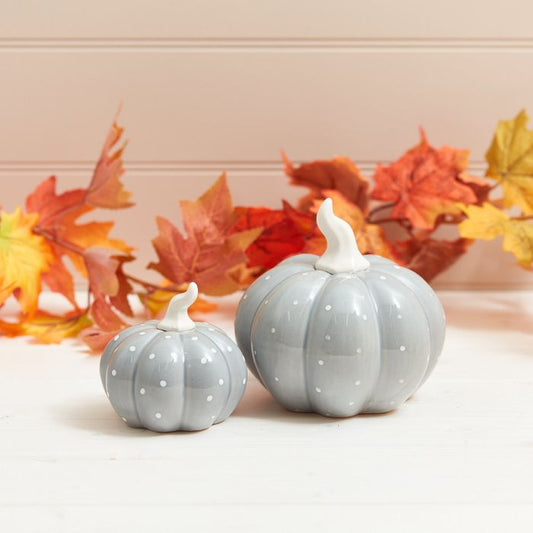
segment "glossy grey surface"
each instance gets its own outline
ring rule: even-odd
[[[195,329],[181,332],[158,330],[156,321],[150,321],[125,330],[115,337],[106,347],[100,363],[100,374],[105,391],[115,411],[131,427],[143,427],[160,432],[183,430],[200,430],[222,421],[233,412],[245,391],[247,371],[243,355],[235,344],[222,330],[208,323],[196,323]]]
[[[246,292],[240,302],[235,323],[236,338],[250,369],[282,405],[293,411],[312,411],[328,416],[346,417],[361,413],[379,413],[395,409],[417,390],[434,367],[444,342],[445,316],[439,300],[427,283],[415,273],[379,256],[365,256],[370,263],[370,268],[358,272],[334,275],[315,269],[316,255],[303,254],[286,260],[259,278]]]

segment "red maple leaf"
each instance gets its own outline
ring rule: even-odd
[[[392,245],[401,262],[410,269],[416,272],[428,282],[455,263],[466,251],[471,242],[469,239],[460,238],[452,241],[446,240],[439,240],[427,237],[422,239],[412,238],[407,240],[394,242]]]

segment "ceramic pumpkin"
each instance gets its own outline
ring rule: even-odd
[[[242,353],[229,337],[220,329],[208,323],[192,322],[186,310],[196,299],[198,292],[196,284],[191,283],[185,293],[177,295],[170,302],[165,318],[161,321],[152,320],[122,331],[107,346],[100,362],[100,374],[105,391],[113,407],[124,422],[133,427],[143,427],[154,431],[165,432],[180,430],[201,430],[224,420],[233,412],[245,390],[247,371]]]
[[[380,413],[395,409],[416,391],[434,368],[444,342],[445,320],[443,309],[435,293],[425,281],[415,273],[384,258],[360,253],[352,230],[348,223],[334,215],[331,199],[325,199],[317,214],[317,222],[327,241],[326,252],[320,257],[309,254],[293,256],[262,275],[245,292],[239,304],[235,326],[236,338],[251,371],[284,407],[294,411],[316,412],[326,416],[345,417],[361,413]]]

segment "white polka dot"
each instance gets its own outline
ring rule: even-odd
[[[200,362],[201,362],[202,365],[205,365],[207,363],[207,359],[206,357],[202,357]]]
[[[323,308],[327,311],[330,311],[332,308],[332,306],[328,304],[329,305],[327,305]]]
[[[360,354],[362,353],[362,347],[361,349],[360,347],[356,349],[356,351],[359,355]]]
[[[320,359],[319,361],[318,359],[318,363],[321,367],[322,366],[324,365],[324,361]]]
[[[145,395],[146,393],[146,392],[145,388],[141,388],[139,391],[139,392],[141,395]]]
[[[358,386],[362,383],[360,382],[362,381],[358,380],[356,381],[355,382],[355,386]]]
[[[279,382],[279,377],[276,377],[274,378],[276,382]]]
[[[163,388],[167,386],[167,384],[166,380],[161,380],[160,382],[160,386]]]
[[[368,317],[366,316],[368,315],[364,314],[362,315],[362,319],[366,321]]]
[[[156,412],[155,414],[155,418],[160,419],[162,418],[162,414],[160,412]]]
[[[397,317],[398,319],[402,319],[402,315],[400,314],[398,314]]]
[[[265,304],[263,305],[267,305],[269,302],[269,301],[267,298],[266,301],[265,299],[263,303]]]
[[[380,274],[379,279],[384,280],[388,279],[386,277],[386,276],[381,275]]]
[[[118,334],[112,339],[115,341],[117,341],[118,340],[120,336]]]
[[[224,380],[221,378],[218,380],[218,384],[221,386],[224,384]]]
[[[328,341],[331,340],[331,336],[328,334],[326,334],[324,338]]]
[[[227,350],[228,352],[232,352],[232,347],[231,346],[227,346]]]
[[[272,276],[268,275],[265,277],[265,280],[269,280],[271,277]]]
[[[139,332],[139,335],[142,336],[146,335],[146,331],[143,331]]]
[[[246,300],[248,296],[249,295],[245,294],[244,293],[243,300]]]
[[[275,333],[276,331],[276,329],[275,328],[271,328],[271,333]]]
[[[136,346],[130,346],[129,349],[129,351],[133,352],[136,351]]]
[[[401,345],[399,349],[401,350],[399,351],[403,351],[402,352],[406,350],[406,347],[403,345]]]
[[[315,391],[318,393],[321,393],[322,392],[320,388],[319,387],[315,387]]]
[[[165,335],[165,337],[164,335],[165,339],[170,339],[171,337],[171,335]]]
[[[292,304],[295,306],[298,305],[298,301],[297,300],[293,300]]]
[[[125,422],[127,422],[127,419],[125,417],[121,417],[121,419]]]
[[[113,375],[111,376],[116,376],[117,374],[117,373],[116,369],[113,369],[111,373]]]
[[[213,400],[213,396],[212,395],[208,395],[206,398],[207,403],[208,402],[211,402]]]
[[[198,337],[196,336],[192,336],[192,338],[190,338],[194,341],[197,341],[198,339]]]
[[[405,381],[404,379],[400,379],[399,378],[398,383],[402,384],[406,382]]]
[[[149,355],[149,359],[152,360],[155,358],[155,354],[154,353],[150,353]]]

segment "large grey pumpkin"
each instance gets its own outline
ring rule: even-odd
[[[170,303],[165,318],[160,322],[153,320],[124,330],[107,345],[100,362],[100,374],[105,391],[113,407],[124,422],[133,427],[142,427],[161,432],[180,430],[201,430],[224,420],[233,412],[245,390],[247,371],[243,355],[233,341],[220,329],[208,323],[195,323],[188,316],[187,309],[197,297],[197,286],[192,282],[185,293],[175,296]]]
[[[436,294],[419,275],[382,257],[360,254],[352,230],[348,224],[334,215],[331,200],[327,199],[322,203],[316,220],[327,240],[327,249],[322,257],[304,253],[287,259],[258,278],[244,294],[239,305],[235,324],[236,338],[250,369],[281,404],[293,411],[315,412],[328,416],[344,417],[362,413],[379,413],[395,409],[416,391],[433,369],[443,346],[445,327],[445,315]]]

